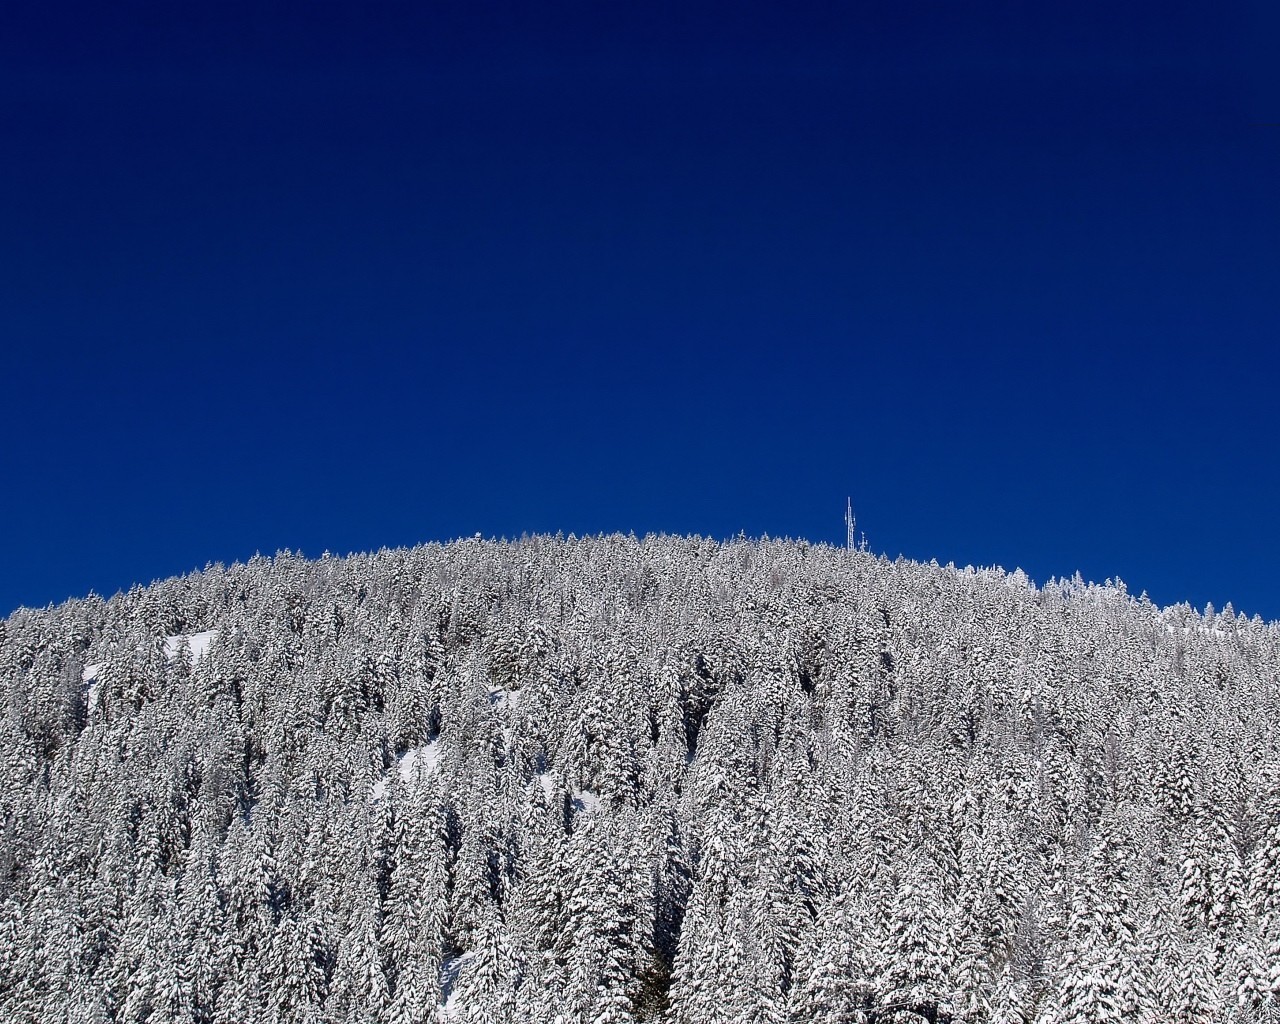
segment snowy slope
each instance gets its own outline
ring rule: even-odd
[[[192,661],[197,661],[206,653],[210,645],[218,634],[218,630],[211,629],[184,635],[180,634],[166,637],[164,643],[165,656],[171,660],[177,656],[184,640],[188,645]]]

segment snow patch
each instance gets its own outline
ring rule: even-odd
[[[164,652],[167,659],[173,660],[177,655],[185,639],[188,646],[193,663],[201,658],[207,651],[211,643],[218,636],[218,631],[215,629],[202,631],[186,635],[180,634],[166,637],[164,643]]]
[[[411,782],[413,774],[413,768],[419,752],[415,749],[410,749],[403,754],[399,759],[398,764],[398,771],[403,782],[407,783]]]
[[[456,1020],[462,1015],[462,1009],[458,1006],[456,983],[464,964],[474,957],[474,952],[467,952],[458,957],[446,959],[442,964],[440,972],[441,1002],[438,1014],[440,1020]]]
[[[416,775],[425,775],[436,770],[442,753],[440,739],[437,737],[420,747],[409,749],[398,758],[396,769],[403,784],[412,785]],[[377,802],[385,798],[390,775],[374,782],[371,789],[371,802]]]
[[[1203,625],[1197,625],[1193,630],[1193,626],[1183,626],[1181,632],[1185,635],[1190,636],[1193,631],[1202,635],[1219,637],[1223,638],[1227,636],[1226,630],[1219,627],[1211,627]],[[1165,628],[1170,635],[1176,635],[1178,631],[1174,625],[1166,623]]]
[[[407,784],[412,783],[416,775],[425,775],[435,770],[442,755],[440,739],[436,737],[420,747],[410,749],[400,756],[398,763],[398,770],[401,780]]]
[[[514,707],[518,702],[520,695],[520,691],[496,687],[489,689],[489,698],[491,705],[499,707],[507,705]]]
[[[572,795],[575,810],[590,813],[595,813],[599,811],[601,798],[599,794],[589,790],[574,790]]]
[[[418,748],[417,755],[422,761],[421,773],[426,774],[436,769],[442,754],[441,743],[438,736],[420,748]]]
[[[89,710],[97,710],[99,698],[99,684],[97,678],[103,667],[104,663],[93,663],[85,666],[82,672],[82,682],[88,684],[86,695],[86,705]]]
[[[494,687],[489,689],[489,699],[492,707],[514,709],[518,702],[521,691]],[[506,724],[501,729],[505,748],[511,749],[513,730],[512,719],[509,714],[506,718]]]

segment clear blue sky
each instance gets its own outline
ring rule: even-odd
[[[656,531],[842,538],[844,498],[851,493],[871,547],[888,554],[1124,581],[1161,603],[1211,601],[1279,619],[1280,105],[1277,22],[1261,4],[738,4],[228,3],[6,5],[0,28],[0,480],[0,613],[282,549],[345,552],[476,533]]]

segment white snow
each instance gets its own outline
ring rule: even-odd
[[[436,769],[442,753],[440,740],[438,736],[419,747],[410,749],[400,756],[398,763],[398,769],[401,779],[406,783],[412,782],[415,775],[415,769],[424,775]]]
[[[93,663],[85,666],[82,672],[82,682],[87,683],[86,704],[89,710],[95,710],[98,704],[99,686],[97,679],[104,663]]]
[[[489,692],[489,701],[494,708],[513,710],[518,702],[521,691],[495,687],[490,687]],[[508,714],[507,723],[501,729],[505,746],[509,749],[512,743],[513,726],[511,722],[511,718]]]
[[[216,628],[185,635],[181,634],[164,637],[164,653],[167,659],[172,660],[176,657],[185,639],[193,663],[202,657],[218,634]],[[89,710],[97,708],[99,693],[98,676],[106,663],[99,662],[85,665],[82,671],[82,682],[87,684],[86,701]]]
[[[442,1002],[438,1010],[439,1020],[457,1020],[463,1012],[458,1005],[456,982],[463,965],[474,957],[474,952],[466,952],[460,956],[445,960],[441,966],[440,979]]]
[[[416,772],[425,775],[435,770],[441,757],[441,746],[439,736],[420,747],[409,749],[399,757],[396,767],[402,783],[409,785],[413,783]],[[371,801],[376,802],[385,798],[389,778],[385,777],[374,782],[371,789]]]
[[[209,646],[218,634],[218,630],[207,630],[185,635],[180,634],[166,637],[164,643],[164,654],[170,660],[175,659],[184,639],[186,641],[190,652],[192,662],[196,661],[206,653]]]
[[[1227,635],[1225,630],[1219,627],[1210,627],[1203,625],[1199,625],[1195,627],[1195,631],[1203,635],[1210,635],[1218,637],[1224,637]],[[1166,623],[1165,628],[1169,635],[1176,635],[1177,630],[1173,624]],[[1182,629],[1182,633],[1189,636],[1193,631],[1193,627],[1185,625]]]
[[[440,738],[436,737],[417,750],[417,756],[421,758],[423,765],[420,771],[425,774],[435,770],[441,757],[442,752]]]
[[[500,707],[506,705],[515,706],[519,699],[520,691],[496,687],[489,689],[489,698],[492,705]]]
[[[576,809],[589,813],[595,813],[599,811],[601,798],[599,794],[589,790],[573,790],[573,799]]]

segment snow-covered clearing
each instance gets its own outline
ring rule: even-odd
[[[397,768],[402,782],[407,784],[412,782],[417,774],[425,775],[435,770],[441,756],[441,742],[438,736],[421,746],[409,749],[398,758]]]
[[[500,707],[508,705],[514,707],[518,702],[521,691],[495,687],[489,689],[489,697],[491,704]]]
[[[219,633],[215,628],[188,634],[178,634],[165,637],[163,642],[164,656],[171,661],[176,658],[185,641],[192,662],[198,661],[207,652],[210,645]],[[98,706],[99,692],[98,678],[105,664],[103,661],[85,665],[82,671],[82,682],[87,685],[86,698],[87,707],[92,710]]]
[[[95,709],[98,704],[99,685],[96,678],[103,668],[104,663],[99,662],[86,665],[82,672],[82,682],[88,684],[86,696],[86,705],[91,710]]]
[[[599,794],[589,790],[573,790],[573,801],[575,810],[591,813],[599,812],[601,799]]]
[[[421,747],[417,749],[415,759],[420,759],[422,763],[419,771],[422,775],[435,771],[442,754],[440,738],[437,736]],[[401,772],[403,777],[405,770],[402,758]]]
[[[597,813],[601,810],[602,797],[600,793],[587,789],[571,789],[570,794],[572,808],[575,813],[583,813],[592,814]],[[557,789],[557,781],[552,772],[543,771],[538,773],[534,777],[541,787],[546,798],[549,802],[553,799]]]
[[[185,635],[180,634],[166,637],[164,643],[164,652],[167,659],[173,660],[177,655],[185,639],[192,661],[197,661],[206,653],[211,643],[218,636],[218,631],[215,629],[202,631]]]
[[[398,759],[398,771],[403,783],[408,783],[412,780],[414,765],[418,757],[418,752],[416,748],[407,751]]]
[[[501,728],[505,746],[510,749],[512,743],[513,729],[511,714],[518,703],[521,694],[521,690],[513,690],[492,686],[489,690],[489,699],[492,706],[499,709],[505,709],[508,713],[505,724]]]
[[[458,957],[448,959],[443,962],[440,973],[441,1003],[438,1012],[439,1019],[445,1021],[458,1019],[462,1014],[462,1009],[458,1004],[456,983],[463,966],[475,956],[474,952],[467,952]]]
[[[411,786],[417,777],[424,776],[436,770],[442,753],[440,737],[436,736],[422,746],[405,751],[398,759],[395,769],[398,773],[402,784]],[[389,775],[374,782],[371,791],[371,799],[374,803],[385,797],[389,779]]]

